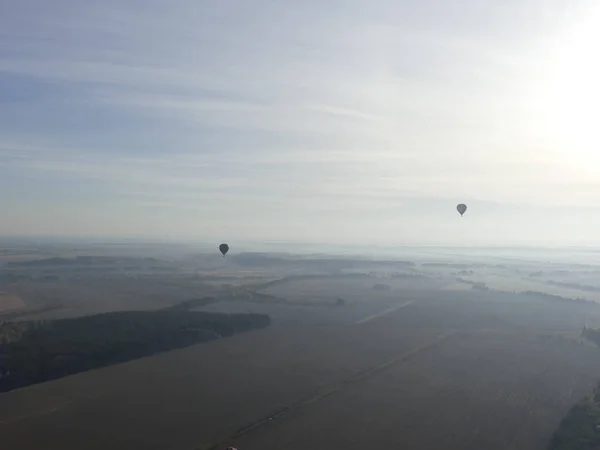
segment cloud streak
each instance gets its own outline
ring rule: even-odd
[[[582,159],[569,158],[569,149],[560,146],[537,113],[540,107],[529,95],[545,66],[554,41],[589,4],[583,0],[566,13],[561,1],[526,0],[497,3],[491,9],[467,0],[450,4],[440,0],[420,2],[377,0],[366,6],[364,2],[312,1],[278,4],[261,0],[251,4],[236,0],[171,3],[163,0],[90,2],[26,0],[9,6],[1,18],[0,80],[7,94],[0,94],[0,187],[15,213],[5,233],[41,231],[41,227],[18,222],[33,220],[21,210],[24,202],[54,223],[85,223],[84,228],[68,227],[75,234],[139,234],[133,224],[148,217],[149,211],[168,211],[169,221],[155,219],[151,235],[174,234],[210,239],[224,229],[243,237],[265,239],[269,233],[326,240],[333,230],[343,241],[372,236],[372,230],[402,228],[408,237],[397,241],[461,240],[440,222],[430,224],[442,204],[468,201],[499,205],[507,211],[519,204],[541,211],[536,223],[545,223],[548,207],[592,208],[600,204],[596,174]],[[74,220],[82,211],[82,198],[88,198],[98,222]],[[489,240],[511,240],[511,234],[491,226]],[[189,228],[187,222],[202,215],[205,228]],[[352,232],[338,231],[350,223]]]

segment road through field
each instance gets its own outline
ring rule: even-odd
[[[541,337],[540,332],[547,333],[550,326],[555,326],[556,315],[540,303],[539,310],[515,315],[514,305],[502,302],[477,310],[481,305],[445,302],[432,309],[432,304],[418,302],[411,308],[403,309],[401,304],[355,322],[366,336],[375,328],[382,330],[410,326],[408,320],[425,330],[439,331],[452,326],[457,327],[437,340],[415,346],[414,351],[383,362],[373,371],[366,370],[356,377],[362,382],[344,383],[308,401],[226,442],[244,450],[296,450],[330,448],[357,450],[368,448],[383,448],[463,450],[542,450],[546,448],[553,431],[570,407],[589,392],[600,376],[600,359],[595,348],[573,341]],[[530,312],[539,322],[531,322],[529,328],[508,326],[511,320],[523,321]]]
[[[473,450],[541,450],[565,411],[589,391],[600,372],[600,359],[595,348],[567,339],[551,339],[553,329],[577,334],[586,317],[570,304],[563,310],[549,308],[547,302],[516,307],[519,297],[477,292],[460,293],[431,291],[397,293],[397,298],[356,297],[344,307],[302,308],[295,305],[257,305],[261,312],[273,311],[273,323],[268,328],[84,373],[0,395],[0,434],[4,447],[17,450],[107,450],[194,450],[216,442],[230,443],[242,450],[297,450],[333,448],[352,450],[381,447],[415,449],[431,448]],[[234,301],[209,306],[213,308],[253,308],[251,304]]]
[[[415,302],[412,300],[389,308],[381,312],[376,313],[365,318],[359,320],[353,323],[353,325],[357,325],[365,323],[391,313],[397,310],[413,304]]]
[[[364,381],[395,365],[406,361],[424,351],[441,343],[455,334],[455,331],[438,337],[431,341],[403,354],[396,356],[389,360],[383,362],[374,367],[367,369],[352,377],[343,380],[330,388],[317,393],[306,399],[284,408],[280,411],[270,415],[233,433],[229,438],[224,439],[219,444],[210,444],[216,448],[228,445],[227,442],[238,439],[259,429],[272,424],[274,420],[284,418],[288,415],[310,405],[312,405],[359,382]],[[209,448],[209,445],[203,444],[200,449]]]
[[[299,323],[296,318],[299,307],[292,306],[288,314],[280,307],[272,325],[265,329],[165,353],[48,382],[0,395],[0,434],[9,448],[32,450],[39,448],[69,450],[84,447],[90,450],[113,448],[155,450],[190,450],[205,442],[213,442],[263,418],[310,398],[385,362],[429,341],[436,334],[416,330],[410,323],[411,308],[406,307],[354,327],[346,325],[389,308],[390,301],[321,310],[312,307]],[[376,322],[392,317],[396,323],[404,326],[380,328]]]
[[[542,450],[546,448],[552,432],[571,405],[587,394],[595,383],[600,365],[597,360],[585,359],[586,349],[578,356],[558,355],[551,344],[528,338],[523,342],[514,336],[492,336],[487,333],[465,337],[458,333],[433,345],[413,358],[402,358],[365,378],[363,383],[352,383],[295,410],[261,428],[226,442],[244,450],[293,450],[335,448],[358,450],[368,448],[382,448],[464,450]],[[594,357],[594,350],[587,355]]]

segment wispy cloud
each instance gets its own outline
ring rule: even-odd
[[[168,211],[169,220],[156,220],[152,232],[213,236],[222,228],[261,239],[276,224],[282,237],[310,224],[301,234],[322,239],[352,220],[352,232],[337,234],[348,240],[374,229],[413,225],[412,238],[428,240],[424,229],[441,239],[446,233],[440,221],[431,231],[431,216],[458,199],[509,205],[589,207],[600,203],[596,172],[556,143],[539,118],[529,96],[556,37],[587,4],[565,15],[561,1],[528,0],[483,6],[476,2],[431,0],[424,2],[378,0],[371,2],[306,1],[289,3],[226,1],[111,0],[96,2],[25,0],[5,7],[0,18],[0,186],[16,213],[8,233],[24,229],[17,220],[32,220],[17,205],[24,201],[59,223],[70,221],[85,208],[95,207],[97,222],[83,222],[78,234],[134,234],[140,230],[131,226],[151,212]],[[186,221],[197,213],[206,218],[203,230],[188,228]],[[493,229],[491,236],[506,237],[501,230]]]

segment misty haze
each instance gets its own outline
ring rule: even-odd
[[[220,449],[230,445],[243,449],[370,448],[374,445],[395,448],[527,449],[563,448],[565,438],[579,440],[580,436],[558,426],[570,410],[593,392],[600,377],[600,332],[600,291],[598,251],[577,249],[479,249],[403,247],[393,255],[367,255],[243,251],[232,246],[227,255],[192,244],[102,243],[6,240],[1,245],[0,300],[0,435],[10,448],[33,449],[92,449]]]
[[[600,448],[600,136],[598,132],[600,5],[596,0],[299,0],[286,2],[229,0],[14,0],[0,5],[0,449],[5,450],[317,450],[321,449],[590,450]]]

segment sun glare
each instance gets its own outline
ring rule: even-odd
[[[560,38],[546,75],[548,82],[544,90],[544,100],[545,114],[548,118],[548,132],[572,162],[593,172],[600,173],[600,40],[600,6],[595,6],[573,23]]]

